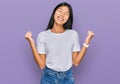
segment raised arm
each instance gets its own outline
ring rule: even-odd
[[[46,55],[44,54],[38,54],[34,41],[32,37],[32,34],[29,30],[25,35],[25,37],[28,41],[31,47],[34,58],[35,61],[41,69],[44,69],[46,61]]]
[[[87,48],[89,45],[91,40],[94,35],[95,34],[91,31],[88,31],[88,35],[85,40],[85,42],[80,52],[73,52],[72,54],[73,60],[73,64],[76,66],[78,66],[80,62],[83,58],[84,57],[87,50]]]

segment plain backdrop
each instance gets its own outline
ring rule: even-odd
[[[33,58],[32,52],[28,42],[27,41],[24,37],[25,33],[30,30],[32,32],[34,40],[36,41],[37,36],[41,31],[45,30],[49,21],[52,12],[55,6],[61,2],[67,1],[73,8],[74,16],[73,29],[74,29],[78,32],[80,40],[81,47],[87,35],[87,30],[91,30],[95,33],[95,37],[92,40],[85,56],[78,67],[74,67],[73,70],[75,80],[75,84],[120,84],[120,40],[119,36],[120,32],[120,1],[118,0],[0,0],[0,84],[40,84],[40,80],[43,72],[44,71],[39,69]]]

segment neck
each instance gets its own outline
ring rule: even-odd
[[[51,30],[56,33],[60,33],[65,31],[65,28],[64,30],[63,25],[54,24],[53,28]]]

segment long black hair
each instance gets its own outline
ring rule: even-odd
[[[61,2],[63,3],[58,4],[54,9],[50,19],[49,22],[49,23],[46,29],[47,30],[52,28],[54,24],[54,15],[56,10],[61,6],[67,6],[69,10],[70,15],[67,21],[63,26],[63,27],[65,30],[68,29],[72,29],[73,19],[73,11],[71,5],[66,2]]]

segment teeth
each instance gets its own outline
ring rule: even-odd
[[[65,20],[64,19],[58,16],[58,19],[61,21]]]

